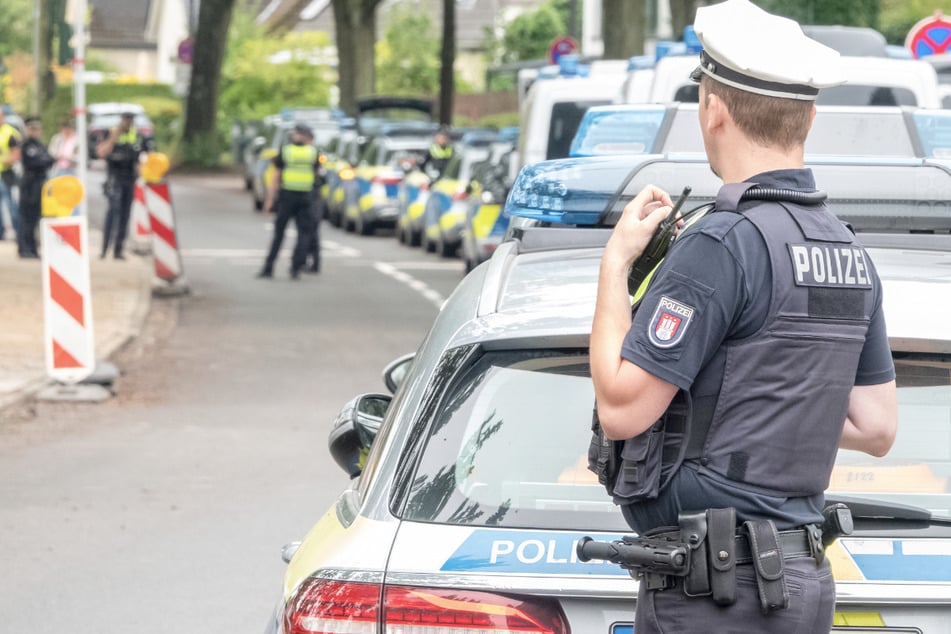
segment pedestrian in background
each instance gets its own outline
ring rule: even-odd
[[[324,171],[319,163],[320,151],[317,147],[318,163],[315,183],[313,189],[314,197],[312,208],[313,228],[307,250],[305,262],[305,270],[311,273],[320,273],[320,224],[324,215],[325,203],[320,194],[321,188],[324,182]],[[311,131],[306,137],[307,143],[313,145],[315,139]]]
[[[19,212],[17,203],[13,196],[13,190],[17,183],[17,177],[14,168],[20,157],[21,136],[18,130],[13,126],[5,122],[5,113],[0,108],[0,204],[6,206],[11,222],[11,226],[14,232],[18,231]],[[0,209],[0,240],[4,239],[5,231],[2,214]]]
[[[114,259],[124,260],[123,246],[127,235],[135,184],[138,175],[139,161],[142,153],[148,151],[149,140],[140,135],[134,126],[134,113],[126,112],[121,115],[119,125],[111,129],[109,135],[97,148],[97,155],[107,162],[107,179],[105,187],[108,203],[108,208],[105,221],[101,258],[105,258],[115,231],[114,244]]]
[[[306,140],[313,137],[309,126],[298,124],[292,130],[290,144],[284,145],[274,159],[275,172],[266,196],[265,209],[272,210],[277,196],[277,213],[274,223],[274,232],[269,251],[262,269],[258,274],[258,278],[272,278],[274,264],[281,247],[288,223],[293,217],[298,233],[297,242],[293,253],[290,273],[291,279],[298,279],[307,258],[307,253],[312,241],[314,229],[313,209],[315,201],[315,192],[320,164],[316,148]]]
[[[54,165],[53,177],[75,174],[78,158],[78,137],[75,130],[72,117],[65,117],[61,123],[60,130],[50,139],[49,151],[56,161]]]
[[[433,142],[428,150],[427,154],[420,165],[420,169],[429,174],[434,181],[438,179],[445,170],[454,152],[453,147],[449,144],[450,140],[450,131],[448,126],[441,126],[434,137]]]
[[[23,174],[20,186],[20,221],[17,233],[18,253],[21,258],[38,258],[36,231],[41,215],[41,206],[42,188],[47,179],[48,171],[55,161],[41,140],[42,126],[39,117],[32,116],[25,119],[26,137],[21,151]]]

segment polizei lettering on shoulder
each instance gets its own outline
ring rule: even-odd
[[[797,286],[845,287],[852,288],[871,288],[872,284],[867,263],[867,255],[863,249],[850,245],[841,245],[808,243],[806,244],[789,244],[789,250]]]

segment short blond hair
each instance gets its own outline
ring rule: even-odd
[[[813,101],[767,96],[745,91],[704,76],[700,81],[707,94],[715,95],[723,101],[737,126],[751,139],[767,146],[788,150],[804,144],[811,124]]]

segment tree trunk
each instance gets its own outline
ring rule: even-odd
[[[38,38],[35,47],[35,94],[32,106],[33,114],[38,115],[45,105],[51,101],[55,92],[55,76],[50,67],[52,61],[53,21],[53,14],[51,0],[37,0],[35,15],[37,22],[34,26],[34,36]]]
[[[217,107],[221,70],[235,0],[201,0],[193,56],[192,71],[186,105],[183,137],[184,159],[186,163],[207,166],[219,163],[220,147],[217,131]]]
[[[268,16],[264,22],[264,27],[269,34],[273,34],[288,31],[294,28],[300,21],[300,15],[301,11],[311,4],[312,0],[284,0],[275,11]]]
[[[626,59],[632,56],[643,54],[645,41],[645,0],[602,0],[602,34],[604,45],[603,59]]]
[[[376,29],[376,9],[382,0],[332,0],[338,56],[338,67],[339,107],[352,116],[356,116],[356,102],[359,97],[373,94],[375,86],[375,51]]]
[[[441,51],[440,88],[439,114],[440,124],[451,125],[453,117],[454,85],[454,66],[456,45],[455,24],[455,6],[456,0],[443,0],[443,27]]]
[[[685,27],[694,23],[695,16],[698,0],[669,0],[670,4],[671,22],[672,30],[674,39],[678,40],[682,39]]]

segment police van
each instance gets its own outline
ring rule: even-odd
[[[519,167],[540,161],[567,157],[572,140],[583,115],[589,107],[611,103],[617,94],[626,72],[626,62],[615,60],[594,63],[589,66],[580,64],[576,55],[567,55],[560,57],[558,66],[549,66],[540,70],[537,78],[528,90],[520,110],[520,132],[517,163]]]

